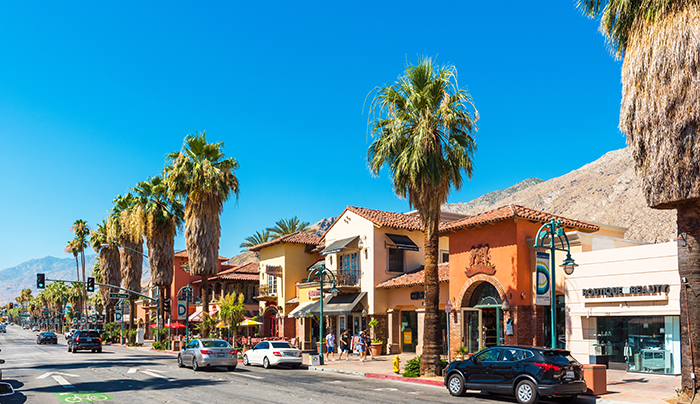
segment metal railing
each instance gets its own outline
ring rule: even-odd
[[[269,285],[260,285],[258,293],[258,296],[277,296],[277,289],[276,287],[272,287]]]
[[[338,270],[332,271],[336,278],[336,286],[360,287],[360,271],[357,269],[354,270],[350,269],[342,269]]]

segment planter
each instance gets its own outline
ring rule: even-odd
[[[324,354],[327,346],[325,342],[323,343],[323,347],[321,351],[320,343],[317,342],[316,344],[317,346],[317,352],[321,353],[319,354]]]
[[[370,346],[372,356],[377,356],[381,355],[382,351],[383,343],[371,343]]]

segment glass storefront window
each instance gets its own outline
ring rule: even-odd
[[[607,357],[612,367],[620,367],[630,371],[675,374],[680,373],[680,329],[679,316],[645,316],[641,317],[597,317],[597,330],[593,347],[594,355]]]

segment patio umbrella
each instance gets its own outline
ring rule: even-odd
[[[148,326],[150,327],[147,328],[154,329],[152,328],[157,328],[157,324],[155,323],[152,324]]]
[[[264,324],[251,319],[247,319],[243,321],[242,321],[239,323],[238,324],[239,327],[243,327],[260,325]]]
[[[222,322],[219,322],[216,326],[217,329],[228,328],[227,323],[226,325],[225,321],[220,321]]]
[[[170,324],[170,328],[175,329],[183,329],[187,327],[183,324],[179,322],[175,322]]]

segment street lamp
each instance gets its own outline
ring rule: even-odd
[[[307,278],[307,282],[313,282],[318,276],[320,284],[320,310],[319,333],[319,337],[320,341],[319,345],[320,349],[320,365],[324,365],[323,340],[323,311],[324,295],[323,297],[324,289],[324,280],[327,278],[332,284],[330,291],[333,296],[337,295],[339,291],[336,287],[336,279],[332,272],[325,267],[322,263],[320,266],[311,271]]]
[[[539,249],[550,249],[550,302],[551,324],[551,345],[552,349],[556,348],[557,337],[556,324],[556,302],[555,263],[555,251],[567,252],[567,256],[562,265],[561,265],[567,275],[571,275],[577,265],[572,258],[570,252],[570,245],[561,221],[553,218],[548,222],[544,224],[538,231],[535,243],[534,248]],[[555,237],[562,247],[557,247]],[[545,239],[549,239],[549,245],[545,245]]]

